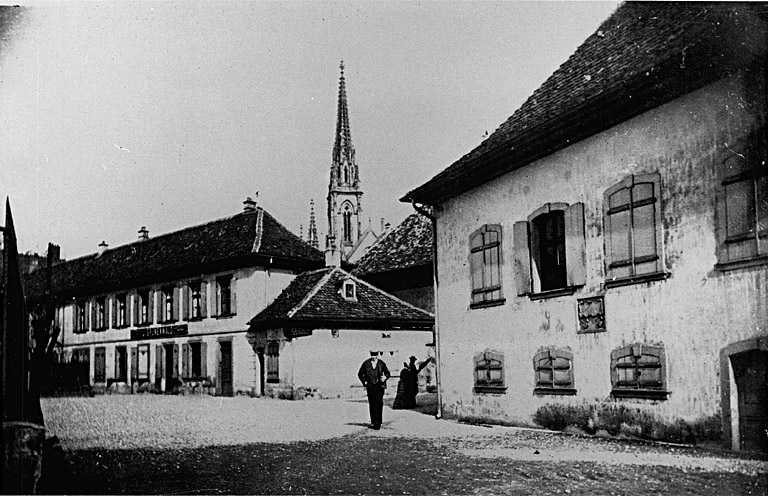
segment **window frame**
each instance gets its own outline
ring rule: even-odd
[[[608,288],[666,279],[668,275],[664,270],[661,175],[658,171],[653,173],[630,174],[617,183],[605,190],[603,196],[603,215],[605,287]],[[636,245],[635,240],[635,210],[649,205],[654,205],[653,222],[654,248],[655,254],[649,255],[635,256]],[[624,212],[629,210],[629,234],[630,238],[628,242],[629,258],[625,260],[614,260],[613,247],[614,243],[611,234],[618,231],[611,226],[613,221],[611,216]],[[653,196],[649,199],[643,199],[635,202],[632,195],[634,188],[642,184],[653,184]],[[625,189],[629,189],[629,203],[611,208],[610,203],[610,197]],[[637,274],[637,265],[655,262],[654,270]],[[629,267],[629,275],[618,276],[617,271],[625,267]]]
[[[266,383],[271,384],[276,384],[280,382],[279,369],[280,343],[276,340],[272,340],[267,342],[267,346],[265,351],[266,361]]]
[[[503,232],[501,224],[484,224],[470,235],[468,239],[469,254],[468,258],[470,289],[470,308],[481,308],[505,304],[502,275],[503,257]],[[477,262],[475,258],[475,253],[482,253],[482,259],[479,271],[482,280],[479,286],[475,286],[474,275]],[[486,267],[490,267],[487,271],[494,273],[499,282],[493,285],[485,281]],[[496,250],[496,264],[487,261],[486,253],[492,250]],[[491,232],[496,233],[497,241],[485,242],[485,235]],[[480,246],[472,247],[474,239],[481,237]],[[490,296],[498,291],[498,297]],[[478,294],[481,299],[476,301]],[[493,273],[490,278],[493,279]]]
[[[148,326],[152,324],[152,298],[153,292],[149,287],[144,289],[141,289],[136,292],[136,319],[135,326]]]
[[[205,282],[201,280],[197,280],[193,281],[190,281],[187,286],[188,292],[188,302],[189,314],[187,320],[192,321],[202,320],[205,316],[205,295],[204,286]]]
[[[179,293],[178,288],[174,285],[162,286],[160,293],[162,296],[161,308],[162,320],[158,319],[161,323],[170,323],[178,321],[178,315]]]
[[[573,355],[569,350],[555,348],[541,350],[535,354],[533,359],[534,377],[534,394],[539,395],[576,395],[577,391],[575,387],[575,378],[573,364]],[[556,370],[567,370],[569,380],[567,385],[558,385],[556,381]],[[545,385],[540,375],[544,370],[551,371],[551,385]],[[557,359],[567,360],[568,364],[567,369],[557,367],[556,362]],[[543,360],[551,360],[551,365],[547,368],[540,365]]]
[[[235,302],[235,279],[233,275],[228,275],[224,276],[220,276],[216,278],[216,302],[217,318],[228,318],[236,315]],[[227,308],[224,312],[224,301],[226,300]],[[226,286],[227,292],[223,291]],[[225,294],[227,298],[223,298]]]
[[[639,343],[634,343],[615,349],[611,353],[610,371],[611,375],[612,396],[618,398],[637,398],[666,400],[669,393],[667,389],[667,369],[665,349],[664,345],[650,345]],[[659,369],[659,377],[658,386],[643,386],[640,380],[642,370]],[[619,373],[619,369],[631,369],[636,371],[634,387],[623,385]],[[650,363],[639,363],[640,358],[645,356],[653,358],[658,361],[658,365]],[[619,363],[623,358],[633,357],[633,363]]]
[[[83,299],[80,299],[75,301],[73,309],[73,331],[76,335],[88,332],[87,305],[87,300]]]
[[[477,394],[504,394],[507,389],[505,379],[505,366],[503,353],[497,351],[488,350],[479,353],[473,357],[473,392]],[[500,379],[494,380],[491,376],[493,370],[499,370]],[[478,380],[478,372],[484,372],[485,376],[484,380]],[[498,362],[498,366],[490,366]]]
[[[117,329],[125,328],[129,326],[129,313],[128,302],[129,298],[127,293],[120,293],[115,295],[115,304],[113,310],[115,313],[113,320]]]
[[[578,202],[571,204],[560,202],[550,202],[544,204],[529,215],[525,221],[514,222],[513,235],[516,285],[518,296],[527,296],[530,300],[535,300],[572,295],[580,287],[586,285],[586,243],[584,213],[584,203]],[[543,215],[547,215],[559,211],[563,212],[565,282],[563,287],[542,290],[540,272],[535,266],[533,241],[535,221]]]
[[[93,313],[92,323],[94,332],[100,332],[105,331],[108,327],[106,296],[100,296],[93,299],[92,305]]]
[[[124,345],[115,346],[115,357],[114,382],[128,382],[128,347]]]
[[[764,198],[760,195],[761,189],[758,184],[762,180],[768,182],[768,146],[765,126],[746,136],[732,145],[721,150],[716,160],[716,213],[717,261],[714,268],[722,271],[768,264],[768,221],[765,221],[765,229],[760,229],[761,218],[759,205],[768,203],[768,198]],[[746,219],[746,224],[752,224],[750,231],[729,235],[728,202],[728,187],[741,182],[750,182],[752,218]],[[764,194],[768,195],[768,183]]]

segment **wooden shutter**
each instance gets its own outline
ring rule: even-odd
[[[182,378],[190,378],[190,364],[191,360],[190,351],[191,346],[187,343],[182,343]]]
[[[190,306],[191,292],[188,284],[183,284],[180,289],[181,319],[185,320],[189,320],[190,316]]]
[[[173,377],[171,378],[178,378],[179,372],[179,345],[174,343],[173,348]]]
[[[163,371],[164,369],[163,364],[164,360],[163,359],[164,349],[162,345],[156,345],[156,369],[155,378],[158,384],[160,380],[163,376]]]
[[[232,277],[230,280],[230,314],[234,315],[237,313],[236,306],[236,300],[237,302],[236,293],[237,295],[236,286],[236,278]]]
[[[140,322],[140,304],[138,292],[132,292],[131,298],[132,302],[132,309],[133,319],[132,326],[138,326]]]
[[[203,377],[207,377],[207,343],[202,341],[200,348],[201,376]]]
[[[517,292],[519,296],[529,294],[531,291],[530,254],[529,248],[528,227],[528,222],[524,221],[520,221],[513,224],[514,261]]]
[[[201,309],[200,313],[202,318],[208,317],[207,316],[208,303],[207,290],[208,282],[204,280],[205,281],[201,281],[200,287]]]
[[[132,384],[137,381],[138,375],[138,347],[131,347],[131,370],[130,375]]]
[[[118,312],[117,295],[112,295],[108,298],[110,303],[108,306],[110,310],[111,314],[111,326],[113,329],[117,328],[117,318]]]
[[[565,209],[565,244],[566,258],[567,286],[577,286],[584,285],[586,281],[586,257],[585,240],[584,217],[584,203],[576,203]]]
[[[179,311],[180,307],[181,293],[181,289],[178,285],[173,288],[173,310],[172,321],[176,321],[180,320],[180,313]]]
[[[92,321],[92,315],[94,306],[92,301],[85,301],[85,326],[84,330],[86,331],[90,330],[90,326]]]

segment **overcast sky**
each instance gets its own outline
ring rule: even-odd
[[[617,2],[275,2],[194,2],[78,2],[34,4],[26,21],[15,26],[0,48],[0,198],[10,197],[20,251],[45,252],[48,241],[60,244],[67,259],[94,253],[102,239],[112,247],[134,241],[142,225],[154,236],[241,212],[243,199],[258,193],[258,203],[296,234],[307,232],[310,198],[314,198],[322,244],[326,231],[325,206],[335,126],[340,60],[344,59],[351,129],[363,190],[363,216],[378,230],[382,216],[395,226],[413,210],[397,200],[479,145],[485,132],[491,133],[617,8]]]

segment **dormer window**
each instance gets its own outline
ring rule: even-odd
[[[341,291],[342,295],[346,300],[351,301],[357,301],[357,297],[356,284],[354,280],[350,279],[346,279],[342,285]]]

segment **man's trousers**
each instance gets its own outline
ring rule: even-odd
[[[380,426],[382,422],[383,398],[384,394],[384,388],[379,384],[374,384],[372,385],[367,385],[366,388],[369,406],[370,419],[373,426],[375,428]]]

